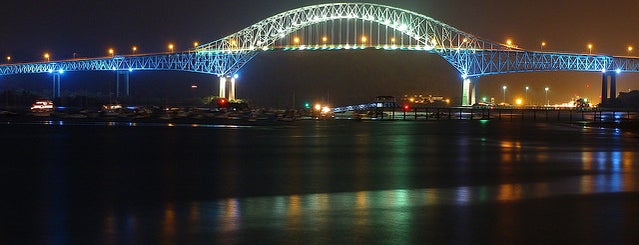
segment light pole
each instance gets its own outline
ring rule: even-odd
[[[546,103],[547,101],[546,106],[550,106],[549,105],[548,95],[549,87],[545,87],[545,91]]]
[[[529,86],[525,86],[525,99],[526,101],[524,102],[528,103],[528,94]]]
[[[49,53],[45,53],[43,56],[46,60],[48,63],[50,61],[50,57]]]
[[[114,57],[114,52],[115,52],[113,48],[110,48],[108,51],[109,55],[111,55],[111,57]]]
[[[173,44],[169,44],[168,46],[168,50],[169,49],[172,54],[174,50],[174,45]]]
[[[543,51],[544,47],[546,46],[546,42],[541,42],[540,50]]]
[[[633,51],[633,47],[632,46],[628,46],[627,48],[628,54],[629,57],[632,51]]]
[[[10,63],[11,61],[11,56],[7,56],[6,59],[7,59],[7,63]]]
[[[587,46],[589,50],[589,54],[592,54],[592,50],[593,46],[592,44],[588,44],[588,46]]]
[[[503,103],[506,104],[506,92],[507,86],[505,85],[501,88],[503,88]]]
[[[137,50],[137,46],[132,46],[132,54],[135,54]]]

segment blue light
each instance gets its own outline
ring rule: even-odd
[[[61,74],[65,72],[64,71],[63,69],[59,69],[59,71],[57,71]]]
[[[48,70],[49,73],[53,73],[53,70],[51,69]]]
[[[238,74],[234,74],[234,78],[237,79],[239,78],[239,75]]]
[[[604,67],[602,70],[602,73],[606,73],[607,71]]]
[[[617,69],[616,72],[618,74],[622,73],[621,72],[621,69]]]
[[[134,70],[131,68],[129,68],[129,72],[132,72]]]

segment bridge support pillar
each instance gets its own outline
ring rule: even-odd
[[[601,103],[604,104],[608,102],[610,102],[616,98],[616,76],[617,72],[615,71],[608,71],[603,73],[602,84],[602,88]]]
[[[52,73],[53,79],[53,99],[61,97],[61,91],[60,87],[61,81],[60,83],[61,78],[61,74],[56,72],[57,73]]]
[[[223,77],[225,76],[219,78],[219,98],[225,98],[228,100],[235,100],[236,98],[236,78],[232,77]]]
[[[477,84],[472,82],[471,79],[467,78],[463,80],[462,87],[462,98],[461,105],[464,106],[469,106],[475,103],[476,103],[478,91],[478,88]]]
[[[123,78],[125,83],[125,94],[126,96],[130,96],[130,88],[129,83],[130,85],[130,79],[129,72],[123,71],[117,71],[116,76],[116,97],[120,98],[119,97],[121,96],[120,85],[120,79]]]

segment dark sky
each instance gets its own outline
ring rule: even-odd
[[[132,45],[137,45],[141,52],[165,52],[167,43],[172,42],[180,49],[190,47],[193,41],[206,42],[218,39],[275,14],[298,7],[327,2],[322,1],[276,0],[248,1],[124,1],[120,0],[104,1],[71,0],[63,1],[41,1],[24,0],[3,3],[0,12],[0,56],[11,55],[16,62],[27,62],[41,59],[43,52],[51,52],[53,59],[71,58],[73,53],[86,57],[104,56],[109,47],[127,53]],[[402,95],[407,93],[434,94],[456,98],[460,93],[459,75],[438,56],[411,52],[344,51],[340,52],[278,52],[259,55],[241,71],[238,96],[250,99],[260,105],[285,105],[290,102],[294,90],[298,101],[328,99],[335,104],[364,102],[380,94]],[[538,49],[541,40],[549,43],[546,49],[571,52],[587,52],[586,44],[594,43],[594,52],[615,55],[626,55],[628,45],[636,46],[639,55],[639,1],[621,0],[607,2],[583,0],[541,0],[533,1],[487,0],[482,1],[466,0],[373,1],[368,2],[384,4],[418,12],[480,37],[501,42],[511,37],[521,48]],[[600,86],[600,74],[560,72],[489,76],[480,79],[480,94],[502,100],[502,85],[508,85],[508,100],[523,94],[525,84],[531,86],[530,99],[543,100],[543,87],[551,86],[550,100],[566,101],[575,96],[598,97]],[[202,93],[215,91],[215,78],[207,75],[168,72],[152,73],[142,72],[131,77],[138,95],[165,96],[168,92],[163,90],[188,92],[186,84],[199,83]],[[63,77],[63,87],[96,87],[85,83],[107,83],[115,79],[114,74],[101,75],[73,74]],[[27,82],[41,81],[45,87],[49,85],[47,75],[32,75],[19,78],[13,77],[1,78],[7,82],[7,87],[15,87]],[[637,89],[638,75],[626,74],[621,76],[618,90]]]

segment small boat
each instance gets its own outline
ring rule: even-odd
[[[34,104],[33,103],[30,109],[32,113],[32,115],[37,116],[50,116],[51,114],[54,110],[54,105],[52,100],[41,99],[37,100],[36,100]]]

